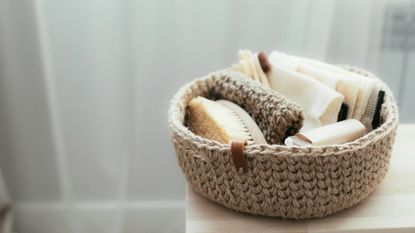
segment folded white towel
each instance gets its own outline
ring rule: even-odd
[[[307,64],[309,64],[321,70],[325,70],[333,74],[338,74],[341,78],[342,82],[340,84],[343,90],[338,92],[346,91],[350,91],[352,89],[358,89],[358,92],[354,106],[350,112],[351,115],[348,115],[349,118],[353,118],[361,120],[365,111],[368,106],[368,103],[373,102],[372,100],[369,100],[371,95],[371,90],[374,88],[379,89],[379,82],[375,79],[368,77],[355,73],[334,65],[328,64],[323,62],[301,57],[294,57]]]
[[[301,130],[306,130],[332,123],[337,121],[338,113],[343,102],[343,96],[329,87],[314,79],[306,75],[291,69],[286,65],[270,60],[272,65],[272,70],[267,73],[271,88],[280,93],[301,106],[305,116],[304,126]]]
[[[378,83],[376,79],[366,77],[349,71],[342,68],[319,61],[306,58],[288,55],[278,52],[272,52],[269,59],[281,62],[288,63],[290,68],[307,75],[325,84],[343,95],[345,103],[348,105],[349,109],[347,118],[354,118],[362,121],[367,128],[370,128],[373,113],[370,109],[368,112],[366,108],[373,109],[373,103],[376,103],[377,96],[372,89],[379,91]]]

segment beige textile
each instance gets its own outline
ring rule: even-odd
[[[318,81],[306,75],[290,69],[278,63],[272,64],[272,69],[268,74],[271,88],[286,97],[290,100],[300,105],[304,111],[305,119],[303,131],[315,128],[332,123],[337,122],[338,114],[344,99],[341,94]]]
[[[338,92],[344,96],[344,102],[348,105],[349,109],[347,117],[348,119],[352,118],[360,120],[365,125],[367,129],[371,130],[371,122],[373,118],[374,111],[371,110],[376,106],[377,96],[380,89],[378,79],[373,78],[365,78],[361,75],[336,66],[319,61],[302,57],[298,57],[274,51],[270,55],[270,60],[275,63],[282,63],[292,69],[315,79],[325,84]],[[372,77],[374,76],[368,72],[368,77]]]

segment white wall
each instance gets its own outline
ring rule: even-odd
[[[43,0],[0,0],[0,164],[16,206],[16,229],[21,232],[184,232],[184,179],[176,163],[173,149],[169,141],[167,122],[167,111],[170,99],[177,89],[186,82],[212,71],[229,65],[236,60],[236,53],[239,48],[270,51],[274,49],[326,60],[336,63],[346,63],[370,69],[386,80],[396,93],[404,91],[401,102],[403,120],[415,122],[415,113],[411,107],[415,102],[415,95],[410,91],[415,85],[415,53],[410,53],[407,73],[402,71],[404,51],[381,50],[379,45],[382,34],[383,12],[388,1],[341,1],[321,0],[269,1],[227,0],[199,1],[183,0],[165,1],[73,0],[69,1]]]

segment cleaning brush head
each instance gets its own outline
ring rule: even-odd
[[[259,144],[266,144],[266,141],[262,133],[257,125],[247,112],[237,105],[227,100],[221,100],[213,101],[200,96],[191,100],[189,104],[189,127],[194,133],[200,136],[226,144],[229,144],[233,141],[242,141],[248,144],[256,143]]]

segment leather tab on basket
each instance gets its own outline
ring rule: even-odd
[[[247,169],[247,163],[246,159],[244,155],[244,148],[245,142],[243,141],[232,141],[231,146],[231,153],[233,161],[234,164],[237,170],[242,167],[245,172]]]

